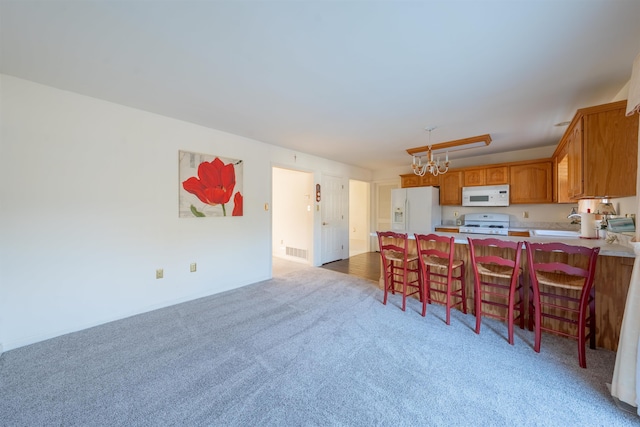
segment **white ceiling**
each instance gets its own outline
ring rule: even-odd
[[[571,119],[576,109],[611,101],[630,79],[632,62],[640,50],[640,0],[366,1],[80,1],[76,0],[18,1],[0,0],[0,69],[2,73],[126,105],[365,168],[378,169],[409,164],[405,149],[428,144],[426,127],[438,126],[432,133],[432,143],[490,133],[494,141],[488,147],[457,153],[461,155],[490,154],[557,144],[565,128],[553,125]]]

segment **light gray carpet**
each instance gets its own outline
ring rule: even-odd
[[[544,334],[541,354],[532,351],[533,334],[516,328],[516,346],[507,344],[505,324],[487,319],[479,336],[473,332],[474,316],[453,312],[451,326],[444,325],[444,310],[438,305],[429,306],[426,319],[419,316],[420,302],[410,299],[406,313],[399,310],[400,298],[393,295],[386,307],[381,304],[382,292],[372,282],[318,268],[310,268],[232,291],[144,314],[4,353],[0,359],[0,424],[10,426],[115,426],[190,425],[199,426],[294,425],[418,425],[567,426],[571,425],[612,426],[638,425],[639,418],[616,408],[605,385],[610,381],[616,354],[603,350],[587,350],[588,369],[578,368],[576,342]]]

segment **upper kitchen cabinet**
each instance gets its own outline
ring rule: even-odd
[[[514,163],[509,167],[510,173],[510,204],[529,204],[552,203],[553,199],[552,174],[552,162],[549,158],[545,160],[540,160]]]
[[[501,166],[486,166],[478,168],[464,168],[464,186],[471,186],[494,185],[507,184],[509,183],[508,170],[508,166],[505,165]]]
[[[440,205],[462,205],[462,190],[464,179],[464,173],[462,170],[452,171],[451,170],[446,173],[438,177],[440,182]]]
[[[464,186],[480,186],[485,185],[486,181],[486,174],[484,168],[479,168],[475,169],[464,169]]]
[[[412,173],[410,174],[406,174],[400,175],[401,179],[401,187],[404,188],[410,187],[431,186],[439,186],[439,178],[429,173],[428,173],[423,176],[419,176]]]
[[[400,175],[401,179],[401,187],[404,188],[413,187],[417,187],[421,185],[420,183],[420,179],[421,177],[412,173],[410,174],[406,174]]]
[[[553,157],[553,164],[556,178],[553,189],[554,193],[553,200],[559,203],[569,203],[576,202],[570,196],[571,192],[570,191],[568,167],[569,159],[569,146],[567,144],[562,151],[558,152],[556,156]]]
[[[625,117],[626,100],[578,110],[563,137],[553,156],[556,165],[557,201],[561,203],[574,201],[583,198],[623,197],[636,195],[635,187],[637,168],[638,130],[638,115]]]
[[[495,167],[487,167],[485,172],[486,174],[486,185],[500,185],[509,183],[509,168],[506,166],[497,166]]]

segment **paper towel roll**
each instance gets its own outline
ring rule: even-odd
[[[581,213],[581,238],[597,238],[597,234],[595,218],[595,213]]]

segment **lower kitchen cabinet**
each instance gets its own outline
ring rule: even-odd
[[[459,227],[448,227],[442,226],[444,227],[435,227],[435,231],[438,232],[457,233],[459,233]]]

